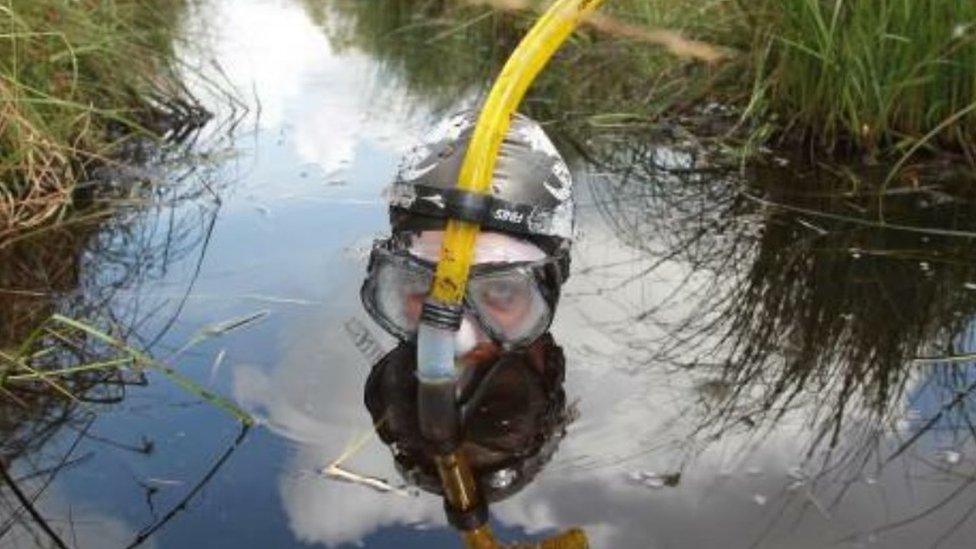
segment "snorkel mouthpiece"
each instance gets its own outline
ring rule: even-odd
[[[456,447],[460,429],[459,412],[456,404],[455,389],[458,375],[455,366],[455,335],[460,326],[462,315],[460,306],[450,306],[428,298],[423,307],[417,335],[417,374],[419,382],[418,395],[419,424],[422,435],[431,443],[449,453]]]
[[[454,337],[458,330],[461,322],[461,314],[460,307],[450,307],[428,300],[424,305],[422,312],[421,321],[418,327],[418,377],[421,383],[440,383],[446,381],[453,381],[457,376],[454,363],[455,353]],[[453,317],[436,316],[446,311]]]

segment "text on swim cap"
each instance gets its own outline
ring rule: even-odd
[[[497,220],[517,224],[523,223],[524,218],[524,214],[516,211],[502,209],[498,209],[493,212],[493,217]]]

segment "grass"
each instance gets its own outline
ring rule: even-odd
[[[247,413],[183,375],[180,356],[154,357],[145,351],[160,334],[135,332],[137,327],[152,322],[165,327],[170,320],[160,303],[147,304],[146,300],[125,298],[118,293],[134,290],[164,274],[171,262],[201,260],[218,206],[210,197],[206,174],[199,173],[207,164],[198,163],[193,174],[150,186],[133,183],[113,183],[125,186],[126,205],[92,204],[91,209],[111,208],[117,215],[86,223],[75,223],[78,216],[10,240],[8,246],[0,248],[0,370],[0,454],[12,458],[33,452],[65,425],[81,426],[108,404],[122,403],[129,387],[148,384],[151,376],[177,384],[185,393],[227,411],[246,426],[251,420]],[[208,327],[183,346],[184,350],[257,320],[257,314]],[[183,214],[171,215],[184,203],[195,204]]]
[[[146,368],[156,370],[181,387],[184,391],[228,412],[246,426],[253,425],[253,418],[245,411],[232,402],[206,389],[173,368],[132,347],[91,325],[56,314],[52,316],[51,321],[57,328],[63,330],[68,329],[104,344],[121,354],[120,358],[99,363],[98,368],[112,368],[127,364],[137,368]],[[44,376],[52,376],[54,372],[47,372]],[[92,363],[84,366],[92,370]],[[191,346],[192,342],[183,348]]]
[[[127,142],[134,136],[158,138],[173,129],[174,124],[189,117],[199,117],[201,109],[182,85],[175,69],[173,46],[185,0],[111,0],[89,1],[37,0],[0,0],[0,238],[56,220],[71,205],[74,186],[91,178],[91,168],[115,161]]]
[[[147,456],[154,451],[155,441],[142,436],[138,442],[101,437],[89,431],[101,414],[124,401],[133,388],[153,383],[173,383],[192,398],[227,412],[241,423],[241,435],[186,494],[137,534],[131,545],[136,546],[182,511],[227,460],[253,422],[249,414],[184,374],[185,357],[150,355],[148,350],[174,320],[167,296],[149,305],[145,298],[134,299],[121,295],[150,283],[167,272],[167,266],[196,256],[200,265],[219,207],[220,183],[207,160],[225,144],[220,137],[215,144],[206,138],[191,144],[200,154],[184,158],[184,146],[161,149],[150,144],[150,166],[165,166],[169,175],[164,181],[118,172],[111,183],[100,183],[97,195],[88,198],[84,214],[20,234],[0,245],[0,385],[0,474],[0,505],[12,510],[0,526],[0,538],[43,530],[54,546],[62,546],[58,524],[47,525],[32,506],[59,472],[82,463],[93,454],[76,452],[83,440]],[[257,314],[203,328],[182,350],[260,319]],[[111,214],[86,222],[82,219],[105,209]],[[148,324],[161,326],[160,332],[138,331]]]
[[[908,149],[920,141],[941,148],[963,152],[973,161],[976,108],[976,4],[966,0],[920,2],[909,0],[885,0],[873,1],[772,0],[737,3],[751,22],[752,39],[746,60],[759,83],[754,101],[770,114],[777,114],[782,134],[792,135],[826,150],[841,149],[863,151],[870,154]]]
[[[711,64],[640,39],[635,32],[616,32],[602,24],[573,36],[535,83],[522,108],[537,117],[561,122],[570,134],[585,129],[678,122],[690,126],[695,133],[718,134],[746,154],[769,145],[806,152],[818,159],[869,159],[902,163],[920,153],[937,153],[976,164],[976,4],[968,0],[946,0],[941,2],[822,0],[612,0],[600,10],[628,27],[669,33],[708,44],[728,54]],[[514,2],[443,2],[428,0],[387,0],[380,2],[330,2],[331,11],[321,9],[323,0],[305,0],[309,13],[320,21],[337,43],[372,53],[424,103],[448,107],[486,87],[541,8],[541,3],[522,2],[536,9],[516,11],[498,9]],[[701,114],[701,108],[712,103],[733,107],[740,117],[737,124],[723,124]]]
[[[659,98],[647,104],[679,98],[699,103],[716,100],[739,108],[747,138],[785,146],[811,151],[817,157],[862,155],[878,160],[895,160],[920,151],[959,154],[976,165],[976,4],[966,0],[919,2],[911,0],[856,1],[852,0],[720,0],[701,2],[646,0],[624,0],[609,7],[622,18],[652,28],[668,28],[732,51],[721,69],[706,70],[697,63],[663,54],[660,49],[646,51],[637,74],[647,82],[660,82],[659,73],[668,78],[656,86]]]
[[[0,348],[0,448],[0,488],[0,503],[11,509],[0,528],[0,538],[19,528],[29,533],[38,527],[55,547],[68,547],[63,538],[64,531],[45,519],[35,506],[53,479],[63,470],[86,460],[91,454],[74,455],[79,443],[86,438],[117,449],[148,455],[155,451],[155,442],[145,437],[136,445],[98,436],[89,432],[99,410],[124,401],[128,387],[148,384],[147,371],[154,371],[177,385],[187,393],[230,414],[242,424],[239,435],[197,482],[192,485],[176,503],[137,533],[128,547],[138,546],[187,508],[187,503],[197,496],[241,444],[253,421],[251,416],[232,402],[206,389],[172,367],[110,334],[111,328],[102,329],[93,324],[54,314],[33,330],[26,339],[14,348]],[[64,429],[78,432],[72,443],[52,449],[50,442]],[[11,475],[11,463],[21,463],[19,479]],[[33,478],[45,478],[38,486],[26,481]],[[15,496],[16,505],[7,498],[7,491]]]
[[[36,414],[46,406],[28,402],[32,397],[72,404],[79,404],[91,399],[91,391],[112,384],[127,385],[122,375],[125,371],[141,377],[147,369],[157,372],[176,384],[187,393],[226,411],[247,427],[253,423],[252,417],[232,402],[208,390],[184,375],[174,368],[129,345],[95,325],[54,313],[48,320],[42,323],[15,349],[0,350],[0,398],[20,407],[24,412]]]

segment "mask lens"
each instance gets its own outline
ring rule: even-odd
[[[400,333],[394,335],[407,336],[415,335],[424,300],[432,282],[432,273],[421,265],[415,264],[402,257],[388,256],[381,256],[377,262],[374,273],[375,279],[374,305],[376,313],[382,317],[386,324],[396,328]]]
[[[470,278],[468,286],[468,298],[471,305],[477,312],[480,319],[495,336],[507,343],[517,344],[533,339],[541,334],[548,326],[551,314],[550,308],[539,290],[533,275],[528,269],[518,268],[507,271],[482,275]]]

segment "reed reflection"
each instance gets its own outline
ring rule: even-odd
[[[606,326],[606,331],[628,334],[625,324],[636,321],[657,327],[661,335],[653,340],[628,342],[646,361],[664,364],[696,378],[698,401],[690,405],[699,420],[691,436],[705,444],[744,436],[743,451],[789,425],[803,425],[797,444],[805,449],[806,461],[798,470],[794,489],[802,488],[798,505],[810,506],[804,490],[815,486],[826,512],[838,504],[854,481],[880,478],[888,464],[912,458],[933,464],[929,472],[955,484],[974,475],[970,461],[961,459],[974,446],[974,319],[976,315],[976,204],[960,188],[959,180],[947,177],[895,184],[880,195],[866,174],[840,176],[787,165],[739,170],[734,161],[723,162],[721,152],[651,136],[611,136],[591,154],[601,178],[590,186],[596,208],[624,242],[640,252],[642,266],[635,275],[608,283],[601,291],[612,292],[656,276],[665,264],[682,264],[684,275],[638,305],[624,323]],[[976,509],[959,490],[953,505]],[[919,520],[947,504],[919,512]],[[902,528],[912,520],[874,529]]]
[[[44,497],[60,474],[94,458],[101,450],[147,456],[157,451],[155,437],[143,435],[134,442],[97,435],[93,426],[102,412],[123,402],[132,387],[149,385],[142,350],[163,336],[180,312],[179,300],[140,294],[139,288],[164,276],[175,263],[200,264],[220,203],[213,182],[219,167],[201,161],[196,146],[207,152],[226,145],[223,135],[208,144],[196,143],[199,127],[176,131],[168,149],[160,150],[157,144],[132,144],[130,165],[114,163],[95,170],[98,179],[83,188],[76,200],[80,210],[73,219],[0,244],[0,466],[4,477],[0,505],[7,511],[0,525],[0,541],[30,536],[42,545],[66,547],[66,535],[75,525],[59,516],[44,516],[37,505],[51,500]],[[153,518],[143,531],[128,533],[137,545],[176,515],[187,500],[157,516],[152,500],[159,488],[142,484]],[[240,442],[239,438],[202,479],[205,484]]]

